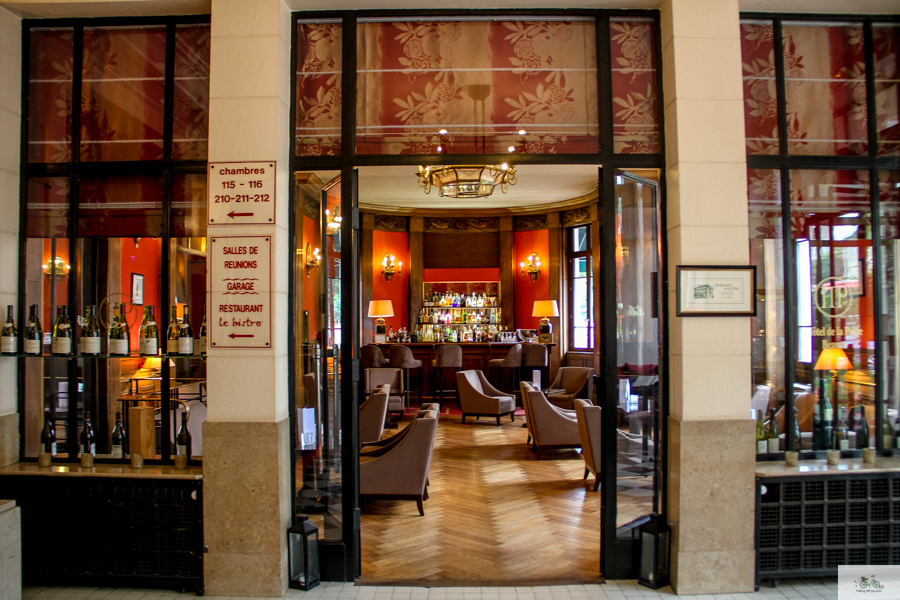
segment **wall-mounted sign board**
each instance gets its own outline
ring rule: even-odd
[[[208,310],[209,348],[254,348],[265,349],[271,347],[271,308],[272,304],[271,283],[271,236],[221,236],[211,235],[209,244],[210,306]]]
[[[261,162],[216,162],[208,164],[208,223],[213,225],[226,224],[275,224],[275,205],[276,201],[275,184],[275,161],[263,161]]]

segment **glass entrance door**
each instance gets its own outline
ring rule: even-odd
[[[602,373],[599,381],[598,398],[604,410],[603,479],[601,519],[601,569],[605,578],[635,578],[637,565],[631,560],[638,540],[637,529],[662,507],[663,422],[664,414],[661,392],[663,331],[661,299],[663,287],[657,170],[636,172],[617,171],[604,187],[610,193],[600,200],[606,226],[601,233],[601,263],[599,289],[602,325],[600,335]]]

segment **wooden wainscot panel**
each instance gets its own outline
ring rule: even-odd
[[[499,232],[495,231],[470,232],[466,231],[449,231],[442,233],[438,233],[426,231],[423,237],[423,268],[496,268],[500,267],[499,252]],[[502,294],[508,293],[504,288]]]

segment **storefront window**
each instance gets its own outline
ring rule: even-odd
[[[878,142],[878,155],[900,155],[900,108],[897,101],[900,96],[900,40],[900,27],[895,25],[874,23],[873,28],[873,38],[875,73],[875,84]]]
[[[881,272],[882,285],[881,296],[881,320],[883,324],[882,339],[882,353],[877,365],[881,387],[881,399],[887,407],[887,415],[895,437],[898,433],[897,419],[900,414],[900,320],[900,239],[900,171],[881,172],[879,184],[882,265]],[[896,440],[884,440],[885,446],[898,447]]]
[[[499,154],[596,153],[599,149],[595,28],[594,18],[537,19],[524,21],[494,19],[360,20],[358,30],[357,154]]]
[[[570,328],[569,337],[571,350],[580,351],[588,351],[594,348],[594,337],[593,316],[594,312],[593,291],[593,273],[591,243],[591,228],[589,224],[569,228],[566,238],[568,261],[569,285],[568,284],[570,305],[568,313],[570,318]]]
[[[41,56],[44,60],[29,62],[28,83],[31,119],[29,120],[27,161],[33,163],[69,162],[71,158],[70,150],[71,134],[73,28],[62,28],[35,28],[30,31],[30,52],[32,56]]]

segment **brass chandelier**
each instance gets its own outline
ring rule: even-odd
[[[504,162],[500,165],[485,165],[475,166],[469,165],[455,166],[420,166],[417,173],[419,186],[423,188],[426,194],[430,193],[432,187],[437,187],[440,197],[465,198],[483,198],[492,195],[495,187],[499,185],[502,192],[507,194],[508,186],[513,185],[517,182],[515,168]]]

